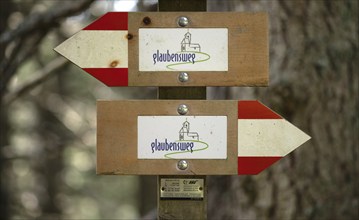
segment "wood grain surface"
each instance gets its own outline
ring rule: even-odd
[[[155,101],[138,100],[134,101],[97,101],[97,174],[119,174],[142,175],[235,175],[237,171],[237,101],[216,101],[194,100],[157,100]],[[160,116],[169,115],[178,116],[177,109],[179,104],[184,104],[188,105],[190,110],[187,115],[204,116],[227,116],[227,159],[221,160],[216,160],[188,159],[189,165],[188,169],[184,171],[178,170],[176,166],[178,160],[168,159],[137,159],[137,116],[155,115]]]

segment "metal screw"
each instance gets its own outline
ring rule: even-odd
[[[177,110],[180,115],[184,115],[188,113],[189,110],[187,106],[188,105],[182,104],[178,106]]]
[[[143,18],[143,22],[145,25],[149,25],[151,23],[151,19],[149,17],[145,17]]]
[[[178,77],[179,81],[182,82],[187,82],[189,79],[189,74],[185,72],[181,72]]]
[[[186,27],[189,23],[189,19],[186,17],[182,16],[178,18],[178,25],[181,27]]]
[[[131,34],[127,34],[126,36],[128,40],[131,40],[133,37],[133,35]]]
[[[178,169],[182,170],[186,170],[188,168],[188,164],[187,161],[183,160],[179,160],[181,161],[178,161],[177,165]]]

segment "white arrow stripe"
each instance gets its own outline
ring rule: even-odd
[[[266,157],[274,156],[278,156],[283,157],[298,147],[305,142],[311,138],[299,129],[287,121],[283,119],[239,119],[238,122],[238,156],[268,156]]]
[[[128,31],[112,31],[84,30],[79,32],[55,48],[56,51],[77,65],[82,68],[128,68],[128,41],[126,38]]]

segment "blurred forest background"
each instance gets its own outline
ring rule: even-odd
[[[109,88],[58,55],[52,49],[107,11],[157,11],[157,1],[110,0],[0,0],[0,179],[1,219],[127,219],[152,218],[156,217],[156,177],[122,176],[99,176],[95,175],[96,161],[96,99],[156,99],[158,88]],[[259,175],[255,176],[208,176],[208,219],[359,219],[359,176],[358,116],[359,112],[358,33],[358,0],[323,1],[319,0],[273,0],[241,1],[207,0],[208,11],[268,11],[270,18],[270,86],[266,88],[207,88],[207,99],[257,99],[270,107],[312,137],[310,141]]]

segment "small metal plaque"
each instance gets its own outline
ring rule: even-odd
[[[203,200],[204,194],[204,179],[192,178],[162,178],[160,182],[160,198],[162,199],[187,200]]]

